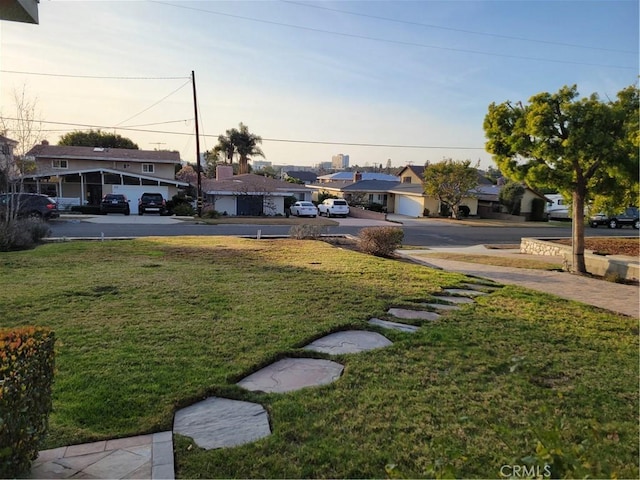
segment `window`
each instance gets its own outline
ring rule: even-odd
[[[409,176],[404,176],[406,177],[402,177],[402,183],[410,183],[408,184],[412,183],[411,181],[411,177]]]
[[[154,165],[152,164],[142,164],[142,172],[145,173],[154,173]]]
[[[123,163],[122,166],[123,169],[129,169],[130,167],[130,163]]]
[[[9,145],[5,144],[1,145],[0,146],[0,154],[7,155],[11,154],[10,153],[10,150]]]
[[[55,169],[66,169],[68,168],[68,164],[67,160],[52,160],[52,167]]]

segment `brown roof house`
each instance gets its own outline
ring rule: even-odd
[[[137,213],[138,200],[145,192],[162,194],[165,199],[170,199],[180,190],[190,185],[175,179],[176,167],[181,164],[179,152],[155,151],[113,148],[49,145],[46,141],[27,152],[27,158],[33,159],[36,164],[36,173],[25,177],[25,188],[32,192],[43,193],[56,198],[62,208],[72,205],[98,205],[103,196],[110,193],[122,193],[129,199],[131,213]]]
[[[219,213],[234,216],[272,216],[285,214],[285,198],[294,196],[298,200],[308,200],[310,196],[310,191],[302,185],[282,181],[268,177],[252,174],[243,174],[231,176],[224,176],[218,175],[218,179],[205,179],[202,183],[202,188],[206,203]]]

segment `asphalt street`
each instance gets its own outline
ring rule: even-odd
[[[385,225],[402,227],[404,231],[404,245],[433,247],[452,246],[459,247],[483,244],[519,244],[522,237],[541,237],[562,238],[571,236],[571,223],[562,224],[530,223],[506,225],[502,222],[491,223],[457,222],[434,219],[415,219],[393,216],[394,222],[385,222],[352,218],[335,219],[340,225],[327,227],[327,233],[356,235],[363,227]],[[261,235],[275,235],[284,236],[289,234],[290,225],[242,225],[230,224],[208,225],[174,217],[109,215],[91,217],[65,216],[51,222],[51,236],[62,238],[97,238],[202,235],[256,236],[259,230]],[[612,230],[605,228],[592,229],[587,227],[584,232],[588,236],[638,236],[638,231],[628,228]]]

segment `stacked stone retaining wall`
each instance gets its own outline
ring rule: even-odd
[[[593,275],[604,277],[619,278],[627,281],[638,282],[640,279],[640,262],[638,258],[619,255],[598,255],[589,250],[585,250],[585,264],[587,272]],[[559,256],[564,258],[567,268],[570,268],[572,264],[572,247],[570,246],[554,243],[554,239],[550,238],[544,239],[522,238],[520,249],[521,253],[537,255],[542,255]]]

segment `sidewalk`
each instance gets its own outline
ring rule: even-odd
[[[638,286],[621,284],[606,281],[572,274],[567,272],[539,270],[496,266],[470,263],[427,257],[423,254],[429,251],[442,251],[503,256],[518,254],[520,258],[525,257],[517,250],[513,249],[499,250],[487,249],[483,246],[461,248],[446,248],[426,250],[400,250],[395,253],[399,255],[426,266],[477,277],[483,277],[502,284],[516,285],[551,294],[564,298],[584,303],[640,319],[640,290]],[[537,257],[542,260],[553,259],[553,257]]]

